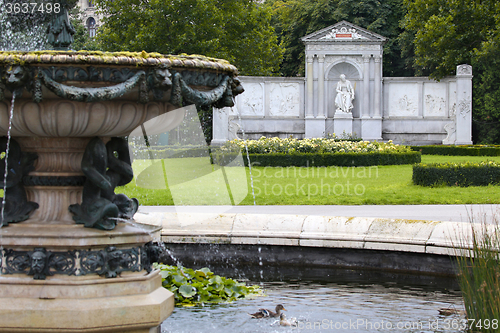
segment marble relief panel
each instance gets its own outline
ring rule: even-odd
[[[389,107],[389,116],[404,117],[414,117],[418,116],[418,83],[399,83],[389,85],[390,91],[388,95],[389,101],[388,105]]]
[[[424,84],[424,117],[443,117],[447,116],[447,105],[446,101],[447,97],[447,93],[446,84],[434,82],[428,82]]]
[[[264,83],[251,83],[249,82],[244,84],[245,92],[241,94],[242,101],[240,105],[240,111],[242,115],[249,116],[264,116]]]
[[[269,89],[270,98],[270,102],[269,115],[273,116],[298,117],[300,113],[300,88],[298,83],[271,83]]]
[[[456,113],[456,103],[457,99],[456,92],[456,82],[451,81],[453,82],[449,82],[448,95],[449,102],[448,103],[448,117],[453,118],[455,117]]]

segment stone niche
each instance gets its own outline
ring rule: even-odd
[[[306,93],[305,100],[306,126],[305,137],[319,137],[334,132],[338,135],[347,134],[355,134],[369,140],[377,140],[382,139],[381,127],[382,121],[381,104],[382,88],[382,66],[383,46],[387,39],[379,35],[345,21],[336,24],[301,38],[306,46]],[[337,95],[336,89],[342,73],[354,89],[353,107],[350,115],[335,113],[335,99]]]

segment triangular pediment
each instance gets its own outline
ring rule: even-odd
[[[333,25],[310,34],[302,38],[302,41],[307,44],[314,43],[326,43],[349,42],[359,42],[378,43],[383,44],[387,39],[387,38],[365,29],[346,21],[342,21]]]

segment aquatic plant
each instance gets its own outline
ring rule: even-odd
[[[161,269],[162,283],[164,287],[174,293],[176,305],[188,306],[209,303],[229,302],[252,295],[257,295],[262,293],[261,288],[256,285],[248,286],[244,283],[228,278],[216,275],[208,268],[194,269],[177,266],[155,263],[154,268]]]
[[[472,233],[472,247],[462,253],[460,248],[465,248],[465,244],[459,244],[455,245],[457,249],[458,279],[463,297],[470,331],[491,332],[498,332],[500,325],[500,286],[500,268],[499,264],[500,256],[500,230],[498,221],[493,225],[489,225],[484,222],[480,224],[471,223]]]

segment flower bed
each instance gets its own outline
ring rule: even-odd
[[[253,154],[284,153],[288,154],[301,153],[350,153],[389,152],[394,153],[411,152],[410,147],[393,144],[392,141],[386,143],[378,142],[342,140],[318,138],[306,139],[299,139],[291,138],[281,139],[276,137],[270,138],[263,137],[257,140],[240,140],[236,139],[231,141],[223,147],[227,147],[233,145],[237,145],[245,150],[248,145],[248,153]]]
[[[386,143],[363,141],[340,141],[333,139],[316,138],[312,139],[294,139],[266,138],[256,140],[233,140],[221,147],[220,153],[228,155],[239,149],[246,155],[247,146],[250,160],[253,164],[261,166],[278,166],[282,167],[291,166],[360,166],[406,164],[419,163],[421,159],[421,153],[412,151],[408,146],[402,146],[394,144],[390,141]],[[243,161],[248,164],[247,158]]]
[[[439,186],[443,185],[450,186],[486,186],[490,184],[496,185],[500,183],[500,164],[490,161],[478,163],[453,163],[431,164],[418,164],[413,167],[413,183],[417,185],[428,186]]]

